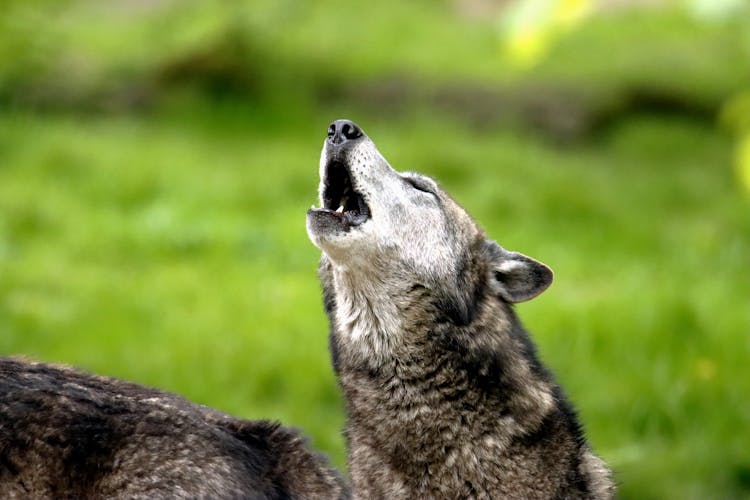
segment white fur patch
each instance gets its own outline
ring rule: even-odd
[[[503,273],[510,273],[523,267],[525,267],[523,263],[516,260],[505,260],[497,266],[497,270]]]
[[[586,449],[581,457],[580,470],[589,480],[589,487],[594,498],[600,499],[604,500],[614,498],[615,487],[608,469],[604,461],[592,453],[590,450]]]
[[[381,286],[369,279],[358,280],[356,273],[334,272],[334,286],[337,290],[337,303],[335,319],[338,331],[348,336],[353,345],[358,347],[366,359],[371,359],[377,362],[384,362],[390,357],[391,343],[395,336],[401,329],[400,315],[390,293]]]

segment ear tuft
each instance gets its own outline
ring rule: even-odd
[[[511,252],[504,249],[494,242],[488,241],[488,252],[490,259],[490,269],[491,275],[490,280],[495,291],[501,298],[510,303],[517,303],[532,299],[548,288],[553,279],[553,272],[549,267],[538,261],[517,252]]]

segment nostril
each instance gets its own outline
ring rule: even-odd
[[[342,132],[344,136],[348,139],[355,139],[361,136],[362,134],[358,127],[352,123],[345,123],[342,128]]]
[[[331,139],[334,135],[336,131],[335,123],[332,123],[329,127],[327,132],[327,136]]]

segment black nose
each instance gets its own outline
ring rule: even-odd
[[[348,141],[357,139],[363,136],[362,130],[353,122],[349,120],[341,119],[335,121],[329,126],[327,135],[328,137],[328,141],[334,144],[342,144]]]

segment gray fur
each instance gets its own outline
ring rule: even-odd
[[[489,239],[462,208],[426,176],[395,172],[367,136],[351,122],[337,121],[332,125],[321,156],[320,207],[309,210],[307,224],[311,240],[323,251],[319,272],[331,328],[330,341],[334,366],[346,399],[348,459],[354,497],[364,499],[605,499],[614,497],[614,487],[607,466],[589,449],[574,411],[549,372],[539,361],[534,347],[514,312],[511,304],[535,297],[551,283],[553,273],[540,262],[504,249]],[[334,211],[341,202],[345,210]]]
[[[0,358],[0,499],[97,499],[102,498],[143,499],[175,498],[194,499],[335,499],[347,497],[347,493],[337,473],[328,466],[324,458],[308,450],[304,439],[295,431],[270,422],[240,420],[206,407],[192,403],[176,395],[116,379],[91,375],[66,367],[49,365],[10,358]]]

